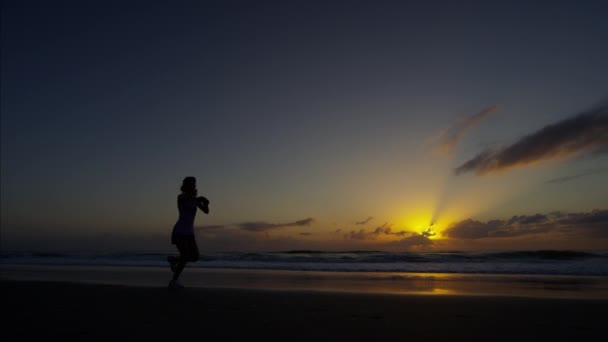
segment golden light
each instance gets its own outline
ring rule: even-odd
[[[419,211],[415,214],[402,218],[397,221],[397,225],[401,227],[408,231],[412,231],[425,236],[431,239],[437,239],[441,237],[439,230],[440,225],[436,223],[432,227],[431,224],[432,210],[426,209],[428,210]]]
[[[444,238],[443,233],[452,223],[461,220],[461,216],[458,216],[453,213],[447,212],[444,214],[432,224],[428,224],[427,226],[433,234],[434,233],[436,234],[432,236],[427,236],[431,239],[440,239]]]
[[[395,228],[399,227],[407,231],[414,232],[423,235],[432,240],[439,240],[444,238],[442,233],[447,229],[450,224],[461,219],[456,213],[447,211],[436,220],[434,224],[431,224],[433,209],[420,209],[413,212],[416,212],[407,216],[403,216],[395,222]]]

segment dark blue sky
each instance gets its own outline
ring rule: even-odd
[[[198,176],[199,188],[211,198],[216,211],[205,222],[223,225],[245,221],[289,222],[313,216],[320,234],[369,215],[405,224],[410,211],[431,210],[453,164],[438,166],[424,149],[423,142],[460,119],[493,105],[499,105],[495,113],[461,145],[454,159],[460,163],[485,147],[507,144],[544,126],[569,117],[599,103],[608,94],[608,5],[603,1],[4,1],[2,10],[2,61],[1,60],[2,225],[24,241],[38,235],[127,232],[164,234],[177,217],[173,202],[181,179],[187,175]],[[606,200],[605,173],[593,173],[578,182],[589,189],[584,198],[572,194],[572,189],[523,191],[526,177],[518,174],[487,191],[497,194],[493,205],[479,210],[460,208],[462,215],[514,215],[523,210],[591,210]],[[534,174],[541,181],[604,167],[603,158],[555,165]],[[516,188],[522,191],[518,197],[503,195],[502,187]],[[483,188],[472,178],[462,188]],[[527,199],[509,207],[506,197]]]

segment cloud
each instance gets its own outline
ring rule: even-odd
[[[304,218],[306,219],[298,220],[293,222],[285,223],[271,223],[262,221],[252,222],[246,222],[234,224],[220,225],[209,225],[199,226],[195,228],[198,232],[203,234],[207,233],[212,234],[218,233],[222,231],[230,230],[230,228],[235,228],[247,231],[254,232],[266,232],[270,230],[288,227],[304,226],[308,226],[314,222],[314,218]]]
[[[389,243],[390,246],[397,247],[401,249],[405,249],[413,247],[429,246],[433,244],[433,241],[427,237],[420,234],[416,234],[398,241]]]
[[[600,237],[608,237],[608,210],[597,210],[598,209],[589,212],[575,213],[563,213],[557,212],[546,215],[542,214],[514,216],[507,220],[492,220],[485,222],[475,220],[470,218],[453,224],[444,231],[443,235],[453,238],[464,239],[505,238],[548,233],[561,233]]]
[[[473,115],[461,120],[439,133],[433,140],[438,141],[435,151],[445,155],[452,155],[455,147],[459,141],[463,139],[467,132],[486,118],[490,114],[495,111],[498,107],[497,105],[493,105]]]
[[[282,228],[300,226],[307,226],[314,222],[314,218],[308,218],[300,220],[294,222],[286,223],[279,223],[257,222],[249,222],[241,223],[237,224],[237,227],[243,230],[254,232],[264,232],[275,229]]]
[[[433,228],[429,227],[422,233],[421,234],[422,236],[427,237],[435,236],[436,234],[436,232],[431,229]]]
[[[370,216],[364,220],[356,222],[354,223],[357,225],[362,225],[366,224],[374,218],[371,216]]]
[[[471,219],[466,219],[453,224],[447,229],[442,234],[450,238],[469,239],[473,239],[484,238],[489,236],[491,231],[497,230],[501,223],[496,220],[486,223]]]
[[[587,213],[570,213],[560,217],[559,222],[566,225],[577,226],[585,226],[589,228],[599,228],[608,230],[608,210],[599,210],[597,209]]]
[[[551,179],[546,181],[545,183],[550,184],[558,184],[571,181],[577,179],[591,175],[607,172],[608,168],[602,168],[598,169],[593,169],[584,171],[580,173],[568,176],[556,178]]]
[[[364,240],[369,238],[370,233],[367,232],[363,229],[358,230],[360,231],[356,231],[352,230],[349,234],[345,234],[345,238],[347,238],[355,240]]]
[[[384,224],[374,229],[373,234],[377,235],[382,234],[390,234],[391,232],[391,225],[387,223],[384,223]]]
[[[508,222],[508,224],[521,224],[519,225],[535,224],[542,223],[548,221],[549,219],[546,215],[540,214],[536,214],[534,215],[527,215],[513,216]]]
[[[348,234],[344,234],[344,239],[363,240],[372,240],[376,239],[380,235],[387,235],[404,236],[410,234],[414,234],[413,232],[403,231],[405,230],[397,231],[393,231],[390,223],[385,223],[381,225],[370,231],[364,229],[356,230],[351,230]]]
[[[568,157],[576,154],[591,153],[601,153],[608,152],[608,105],[603,105],[572,117],[547,126],[498,151],[486,150],[476,156],[455,169],[456,174],[473,172],[480,176],[530,164]]]

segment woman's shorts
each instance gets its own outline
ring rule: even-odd
[[[186,261],[191,262],[196,262],[199,258],[199,252],[196,241],[194,236],[183,236],[177,235],[172,237],[172,243],[175,244],[182,258]]]

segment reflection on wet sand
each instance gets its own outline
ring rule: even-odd
[[[608,277],[578,276],[456,274],[444,273],[411,273],[294,271],[192,268],[183,281],[188,287],[222,288],[236,288],[270,290],[326,291],[395,294],[449,295],[488,295],[569,298],[608,298]],[[167,269],[154,267],[65,266],[1,265],[2,278],[18,280],[32,280],[59,281],[137,286],[164,286],[169,273]]]

